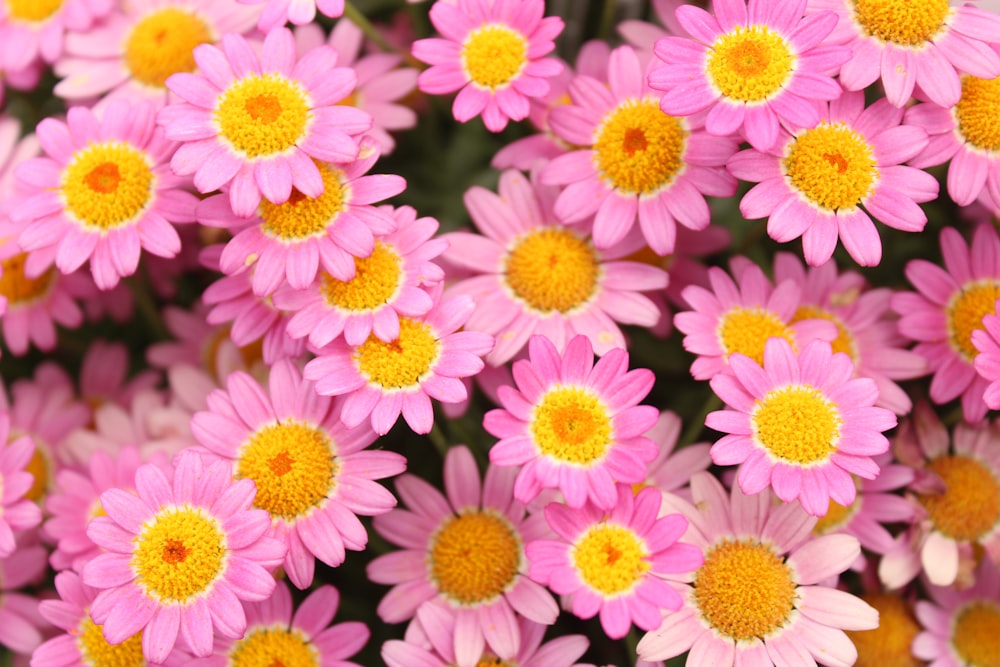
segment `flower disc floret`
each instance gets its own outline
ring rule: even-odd
[[[165,507],[144,525],[136,540],[136,547],[131,562],[139,585],[147,595],[165,603],[186,603],[196,596],[208,590],[221,574],[225,566],[226,540],[218,521],[199,508],[183,505]]]
[[[220,96],[213,114],[213,119],[219,128],[220,136],[230,144],[235,151],[248,158],[258,158],[284,153],[298,144],[306,135],[312,116],[312,102],[304,88],[298,82],[276,73],[250,74],[232,83]]]
[[[751,425],[754,437],[771,455],[779,460],[804,465],[826,461],[836,449],[843,421],[835,405],[816,389],[807,385],[790,385],[770,390],[757,404],[751,415]]]
[[[916,46],[931,40],[944,28],[950,9],[948,0],[910,0],[903,2],[892,0],[851,0],[855,20],[868,36],[903,46]]]
[[[155,181],[149,156],[129,143],[112,141],[108,142],[96,142],[77,152],[63,170],[60,185],[60,193],[64,201],[69,215],[86,228],[101,231],[107,231],[133,222],[144,210],[151,200],[155,185]]]
[[[6,299],[8,308],[28,305],[45,297],[55,284],[57,277],[57,271],[53,268],[49,268],[33,279],[25,274],[25,263],[28,256],[27,253],[18,253],[0,262],[0,296]]]
[[[531,435],[542,454],[564,463],[585,466],[590,466],[602,460],[612,442],[612,425],[607,408],[598,396],[588,389],[576,386],[562,386],[556,385],[543,396],[533,411],[530,429]]]
[[[495,599],[511,587],[522,566],[523,546],[517,532],[506,518],[493,510],[472,510],[446,518],[432,538],[428,558],[430,577],[442,595],[462,605],[480,605]]]
[[[321,291],[327,304],[333,307],[356,312],[373,311],[391,301],[397,293],[404,278],[402,260],[397,251],[376,239],[374,250],[368,258],[355,258],[355,277],[348,281],[341,281],[325,273],[321,277]]]
[[[640,99],[628,98],[607,114],[596,131],[593,148],[597,171],[611,187],[628,194],[648,195],[656,192],[673,182],[683,167],[688,133],[682,121],[661,111],[657,99],[649,96]]]
[[[857,631],[848,631],[847,634],[858,650],[858,658],[857,667],[921,667],[924,663],[913,655],[910,648],[920,629],[911,606],[900,595],[891,593],[876,593],[862,596],[864,600],[879,612],[879,627],[871,630]]]
[[[62,8],[64,0],[4,0],[8,17],[16,21],[28,23],[40,23],[46,21]]]
[[[965,664],[985,667],[1000,664],[1000,609],[996,602],[983,600],[969,604],[962,609],[955,619],[952,640],[954,650]]]
[[[756,24],[747,26],[740,25],[716,38],[710,48],[706,66],[710,82],[725,98],[748,103],[758,103],[770,99],[784,88],[794,71],[797,59],[789,43],[782,35],[765,25]]]
[[[368,382],[388,390],[399,390],[415,387],[430,374],[440,354],[441,346],[432,327],[428,323],[401,316],[399,338],[390,342],[383,341],[373,334],[354,352],[354,358],[359,372]]]
[[[487,23],[469,32],[462,45],[460,57],[463,69],[471,81],[476,85],[494,92],[501,87],[508,86],[510,82],[521,74],[528,62],[528,42],[524,35],[503,23]]]
[[[843,122],[831,123],[823,122],[815,128],[804,130],[789,143],[782,167],[791,186],[818,207],[830,211],[854,209],[872,193],[875,184],[880,177],[872,146],[865,138]]]
[[[955,540],[976,541],[983,537],[995,527],[1000,519],[1000,482],[990,469],[977,459],[963,455],[944,455],[927,463],[927,469],[939,475],[945,486],[945,492],[938,494],[924,494],[919,496],[919,501],[927,511],[935,527],[946,536]]]
[[[589,529],[577,539],[571,550],[572,563],[585,583],[592,588],[608,596],[619,595],[633,589],[651,567],[648,558],[650,554],[646,545],[636,534],[634,530],[614,524],[600,524]]]
[[[277,204],[265,200],[260,203],[260,214],[264,234],[286,242],[300,241],[312,237],[321,236],[327,234],[327,229],[340,213],[346,210],[351,199],[351,188],[345,181],[345,176],[342,171],[334,167],[320,163],[316,165],[323,182],[323,192],[316,198],[309,197],[294,189],[287,201]]]
[[[545,313],[557,312],[566,313],[571,312],[589,302],[597,290],[602,273],[596,252],[590,243],[579,235],[567,229],[543,227],[531,232],[515,242],[504,259],[503,276],[507,285],[517,298],[521,299],[533,309]]]
[[[983,316],[995,313],[995,304],[1000,295],[1000,279],[986,279],[968,283],[952,295],[945,312],[947,321],[948,340],[953,350],[971,364],[979,352],[972,342],[972,332],[983,329]]]
[[[143,655],[142,646],[142,631],[136,634],[119,644],[110,644],[104,636],[102,626],[95,623],[88,615],[81,623],[77,631],[77,640],[83,664],[98,667],[143,667],[147,664]]]
[[[737,353],[753,358],[759,364],[763,363],[764,351],[767,341],[773,338],[780,338],[792,344],[794,343],[794,333],[789,324],[785,322],[773,311],[759,307],[741,307],[737,306],[726,311],[719,319],[717,331],[724,356]]]
[[[312,641],[296,628],[289,629],[283,624],[275,627],[259,627],[249,632],[246,637],[233,644],[228,654],[228,664],[234,667],[320,667],[320,656]]]
[[[956,130],[967,143],[982,151],[1000,152],[1000,129],[996,120],[1000,111],[1000,77],[992,79],[983,79],[965,75],[962,79],[962,96],[952,111],[957,125]]]
[[[197,66],[192,52],[199,44],[215,42],[213,30],[205,20],[189,9],[168,6],[148,13],[135,24],[126,39],[124,49],[124,61],[134,79],[145,85],[163,88],[168,77],[179,72],[194,72]]]

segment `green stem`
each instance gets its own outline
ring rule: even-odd
[[[632,626],[624,640],[624,642],[627,648],[629,664],[633,666],[637,664],[638,661],[637,650],[636,650],[639,639],[635,626]]]
[[[713,392],[703,405],[696,418],[689,423],[683,433],[678,443],[679,446],[684,446],[690,444],[696,440],[703,430],[705,426],[705,418],[709,413],[722,407],[722,401]]]
[[[606,39],[610,36],[615,24],[615,12],[617,0],[605,0],[603,5],[598,34]]]
[[[391,53],[396,53],[397,49],[391,45],[371,22],[356,8],[352,2],[348,1],[345,4],[345,8],[343,16],[356,25],[363,33],[367,37],[381,49],[386,52]]]
[[[435,448],[443,459],[445,458],[450,446],[446,437],[436,422],[435,421],[428,436]]]
[[[135,276],[125,279],[134,298],[137,309],[152,333],[157,340],[168,340],[172,337],[164,322],[159,309],[154,302],[150,293],[148,280],[140,280]]]

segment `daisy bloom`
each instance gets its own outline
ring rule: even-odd
[[[763,365],[739,353],[729,358],[730,374],[719,374],[711,379],[711,387],[728,408],[708,414],[705,421],[708,427],[727,434],[712,445],[711,456],[716,465],[740,465],[736,479],[744,493],[754,495],[771,485],[777,497],[786,502],[798,499],[808,514],[825,516],[830,498],[844,506],[854,503],[857,490],[851,473],[870,480],[878,476],[879,468],[872,457],[887,452],[890,444],[882,432],[896,427],[897,419],[891,411],[873,406],[879,393],[872,379],[855,377],[853,364],[847,354],[833,352],[828,342],[812,341],[797,355],[787,341],[773,337],[765,346]]]
[[[453,103],[453,117],[461,123],[481,115],[486,128],[492,132],[502,132],[509,120],[520,121],[529,115],[529,98],[544,96],[549,90],[548,79],[560,73],[564,65],[556,59],[542,57],[554,50],[554,39],[563,31],[564,23],[559,17],[542,17],[546,7],[542,0],[523,0],[516,2],[497,0],[459,0],[455,3],[435,2],[430,9],[429,18],[441,37],[417,40],[412,46],[413,57],[432,66],[418,76],[418,88],[427,94],[440,95],[459,91]]]
[[[857,649],[858,657],[854,667],[924,667],[925,663],[914,656],[911,649],[914,640],[921,630],[913,609],[913,602],[898,594],[885,592],[861,594],[861,599],[877,610],[879,617],[879,627],[868,630],[848,630],[846,633]]]
[[[19,164],[14,175],[27,193],[12,211],[12,220],[25,226],[17,241],[28,254],[26,273],[37,278],[52,261],[61,272],[70,274],[90,259],[90,270],[98,287],[105,290],[115,287],[121,278],[135,273],[142,250],[170,259],[180,253],[181,241],[172,224],[193,222],[196,197],[182,189],[187,181],[173,174],[167,162],[177,147],[156,128],[153,105],[146,103],[133,106],[123,100],[106,106],[100,117],[84,107],[71,107],[65,123],[48,117],[37,126],[37,134],[46,155]]]
[[[557,502],[548,504],[543,512],[546,520],[559,539],[531,541],[525,548],[530,563],[529,574],[533,580],[545,584],[557,594],[571,596],[571,611],[580,618],[590,618],[599,614],[601,626],[611,639],[621,639],[627,634],[633,623],[642,630],[655,630],[662,622],[662,610],[675,611],[683,605],[680,596],[660,575],[689,573],[703,565],[702,552],[694,546],[676,541],[687,531],[688,521],[680,514],[659,515],[662,495],[655,489],[645,488],[635,495],[629,486],[620,483],[617,488],[618,501],[614,508],[605,510],[588,503],[578,510]]]
[[[34,443],[30,437],[22,435],[11,438],[9,416],[4,410],[0,415],[0,559],[9,557],[17,548],[13,531],[27,530],[38,525],[42,517],[38,505],[23,496],[32,488],[34,479],[31,473],[26,470],[34,452]]]
[[[592,346],[585,336],[576,336],[569,341],[562,355],[546,337],[534,335],[529,342],[528,358],[514,362],[513,371],[516,387],[502,386],[498,393],[503,408],[489,411],[484,418],[484,429],[499,440],[490,450],[490,462],[503,467],[519,466],[513,496],[523,503],[530,503],[543,489],[554,488],[561,490],[569,507],[580,509],[588,500],[601,509],[610,510],[619,503],[615,481],[633,485],[645,481],[647,464],[656,457],[656,444],[644,435],[655,423],[659,412],[651,406],[638,405],[653,387],[654,375],[647,369],[628,370],[628,352],[620,347],[610,351],[595,364]]]
[[[370,516],[387,512],[396,504],[392,494],[373,481],[398,474],[406,470],[405,458],[393,452],[365,450],[376,438],[368,425],[348,430],[339,421],[338,407],[330,397],[317,396],[313,382],[303,380],[297,367],[289,360],[280,360],[271,369],[267,391],[246,373],[234,372],[227,379],[227,392],[215,391],[207,397],[209,410],[196,413],[191,420],[191,430],[199,442],[214,454],[231,461],[235,479],[252,479],[257,489],[253,507],[267,511],[273,527],[272,534],[289,546],[283,565],[292,582],[300,589],[310,586],[314,572],[314,557],[335,568],[345,560],[345,549],[360,551],[367,545],[367,533],[356,515]]]
[[[343,15],[345,8],[345,0],[237,0],[242,4],[265,4],[258,23],[258,28],[262,31],[267,32],[288,22],[297,25],[302,25],[312,23],[316,16],[317,10],[326,17],[337,18]]]
[[[40,59],[47,63],[54,63],[62,55],[66,30],[83,31],[89,29],[94,22],[108,13],[115,4],[110,0],[5,0],[0,6],[0,69],[10,72],[18,72],[32,67],[35,61]]]
[[[444,494],[420,478],[405,474],[396,481],[396,490],[408,509],[397,509],[373,520],[378,534],[403,549],[377,557],[367,567],[368,577],[376,583],[394,586],[378,605],[377,612],[384,623],[396,623],[409,619],[424,606],[433,605],[455,620],[452,648],[458,667],[473,667],[487,649],[504,661],[515,657],[521,642],[517,614],[546,625],[554,622],[559,612],[555,601],[542,586],[528,578],[524,544],[548,534],[540,514],[526,519],[524,506],[512,498],[513,471],[493,466],[488,467],[483,484],[475,460],[467,447],[460,445],[449,448],[444,465]]]
[[[659,103],[663,111],[674,116],[686,116],[710,109],[704,125],[709,133],[727,137],[741,130],[751,145],[759,151],[769,151],[778,140],[780,123],[803,128],[814,127],[821,120],[815,101],[835,100],[843,89],[830,75],[851,56],[846,47],[821,45],[837,24],[837,15],[830,11],[803,17],[807,0],[759,0],[748,9],[746,0],[718,0],[713,4],[715,16],[691,4],[677,8],[677,20],[693,39],[667,36],[657,41],[653,52],[667,64],[654,70],[649,74],[649,86],[665,93]]]
[[[648,245],[661,256],[674,252],[677,222],[692,229],[705,229],[711,217],[703,195],[730,196],[735,192],[736,181],[723,170],[724,163],[737,148],[737,142],[728,138],[712,137],[704,132],[700,120],[686,119],[660,112],[658,99],[646,82],[641,61],[630,46],[612,50],[609,62],[609,89],[596,80],[582,75],[575,78],[569,89],[571,104],[552,109],[550,121],[554,134],[571,145],[584,147],[553,159],[541,171],[542,182],[566,186],[555,202],[554,211],[561,221],[571,223],[594,217],[594,245],[605,249],[622,240],[637,220]]]
[[[45,621],[38,613],[39,600],[38,595],[18,592],[23,587],[40,585],[45,576],[46,570],[46,551],[42,546],[21,546],[8,557],[0,558],[0,647],[5,647],[16,654],[29,655],[43,640],[42,630],[48,632],[50,629]]]
[[[1000,75],[1000,57],[989,45],[1000,40],[1000,16],[991,11],[968,4],[949,6],[948,0],[921,0],[899,3],[876,0],[808,0],[809,13],[835,11],[839,19],[827,42],[848,45],[852,53],[840,70],[840,82],[848,90],[862,90],[881,78],[887,100],[896,107],[906,106],[916,86],[934,103],[949,108],[955,105],[961,95],[960,72],[983,78],[993,78]]]
[[[705,563],[691,575],[676,583],[685,603],[679,611],[665,615],[661,627],[644,635],[637,647],[639,657],[646,660],[668,659],[690,650],[686,663],[694,667],[760,666],[813,664],[813,660],[825,665],[853,665],[859,655],[844,630],[868,630],[878,626],[878,611],[857,597],[823,584],[843,571],[861,554],[857,539],[848,535],[809,536],[816,519],[807,515],[797,504],[777,504],[769,492],[747,497],[735,486],[730,494],[709,473],[699,473],[692,478],[693,505],[674,497],[672,505],[688,517],[691,526],[683,539],[701,549]]]
[[[253,215],[263,197],[275,205],[286,202],[294,189],[308,197],[320,197],[326,184],[313,159],[329,162],[350,162],[358,156],[357,137],[371,127],[371,116],[355,108],[336,105],[352,92],[357,78],[350,68],[336,67],[337,53],[327,46],[318,47],[297,59],[292,33],[283,27],[267,32],[259,57],[245,37],[230,32],[222,37],[222,49],[203,43],[193,50],[199,73],[177,73],[168,78],[165,85],[183,101],[166,107],[157,116],[168,138],[183,142],[170,163],[177,175],[192,175],[196,189],[205,194],[227,185],[232,210],[242,217]]]
[[[306,364],[303,375],[316,383],[316,392],[328,396],[346,395],[340,419],[352,428],[369,418],[376,433],[382,435],[388,432],[401,414],[410,428],[418,434],[429,433],[433,424],[432,398],[447,403],[456,403],[467,399],[468,391],[461,378],[475,376],[484,366],[481,358],[493,347],[493,337],[480,332],[459,330],[467,321],[474,307],[470,298],[458,297],[440,302],[422,318],[399,317],[399,337],[387,343],[373,332],[361,345],[351,346],[339,339],[317,352],[318,356]]]
[[[659,268],[624,260],[629,249],[596,250],[584,228],[560,225],[552,208],[559,189],[540,184],[535,174],[529,182],[520,171],[510,170],[501,174],[497,194],[480,187],[469,188],[464,197],[465,205],[481,234],[458,232],[447,234],[449,248],[442,257],[452,267],[468,275],[449,288],[449,295],[468,295],[477,304],[466,328],[496,335],[497,344],[486,360],[496,367],[517,356],[533,334],[547,336],[561,352],[569,338],[577,334],[587,336],[599,355],[627,345],[617,323],[652,326],[658,322],[659,310],[644,292],[654,292],[667,286],[668,275]]]
[[[733,176],[758,184],[740,200],[740,214],[749,219],[768,217],[768,236],[781,243],[802,237],[804,257],[810,266],[820,266],[831,258],[839,238],[852,258],[862,266],[878,265],[882,257],[881,241],[872,218],[901,231],[922,232],[928,218],[916,203],[936,199],[939,187],[936,179],[925,171],[900,164],[917,155],[928,143],[926,132],[916,125],[900,124],[904,113],[882,99],[865,108],[864,92],[846,93],[821,109],[821,120],[815,127],[782,134],[769,155],[750,148],[736,155],[726,164]]]
[[[977,373],[974,363],[979,352],[972,341],[972,332],[983,329],[983,316],[994,313],[997,300],[1000,296],[1000,238],[990,223],[976,226],[970,246],[955,228],[947,227],[941,230],[940,241],[944,267],[924,259],[910,259],[905,268],[906,277],[918,292],[896,292],[890,302],[892,309],[899,314],[898,327],[900,334],[918,343],[912,350],[926,359],[933,376],[929,390],[930,400],[940,405],[961,396],[964,418],[972,423],[986,416],[987,408],[982,396],[990,382]]]
[[[686,445],[677,450],[678,439],[681,434],[681,418],[675,413],[668,410],[661,412],[656,423],[646,434],[657,445],[658,455],[647,465],[647,477],[643,484],[657,489],[663,493],[668,493],[686,498],[690,497],[688,486],[691,478],[697,472],[707,470],[712,463],[710,455],[710,445],[704,442]]]
[[[282,543],[265,536],[270,524],[267,512],[251,508],[256,493],[252,480],[233,481],[231,466],[222,460],[206,467],[196,453],[179,456],[170,481],[160,468],[150,463],[139,467],[136,473],[136,495],[114,487],[101,494],[100,501],[107,515],[94,518],[88,526],[88,536],[106,551],[83,566],[82,582],[100,590],[91,607],[91,619],[102,626],[105,639],[118,645],[142,630],[142,652],[148,662],[162,663],[180,638],[197,657],[211,653],[214,633],[235,639],[242,636],[247,623],[241,601],[259,601],[270,596],[276,583],[268,570],[282,563],[286,549]]]

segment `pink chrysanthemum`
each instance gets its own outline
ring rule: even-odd
[[[345,0],[237,0],[242,4],[256,4],[265,3],[258,24],[259,29],[266,32],[290,22],[295,25],[305,25],[313,22],[316,17],[317,10],[326,17],[337,18],[343,15],[345,8]]]
[[[631,484],[645,481],[647,464],[656,456],[657,446],[644,435],[656,422],[658,411],[653,407],[639,404],[651,389],[654,381],[653,373],[645,368],[628,371],[628,352],[620,347],[612,350],[595,363],[592,346],[585,336],[577,336],[570,340],[562,355],[546,337],[534,335],[528,344],[529,358],[516,361],[512,369],[517,387],[500,387],[499,396],[503,408],[489,411],[484,417],[483,428],[500,440],[490,450],[490,461],[499,466],[520,466],[514,489],[515,499],[528,504],[545,488],[555,488],[561,491],[570,507],[579,508],[589,501],[602,509],[612,509],[618,502],[616,482]]]
[[[636,651],[641,659],[668,659],[690,650],[686,664],[692,667],[714,667],[790,665],[854,665],[859,653],[843,630],[867,630],[878,626],[878,612],[859,598],[825,584],[848,568],[861,553],[857,539],[848,535],[830,535],[811,539],[810,532],[816,521],[795,504],[777,504],[769,492],[747,497],[736,487],[729,493],[708,473],[698,473],[692,480],[694,505],[673,497],[666,511],[681,511],[691,523],[683,539],[702,550],[705,563],[691,575],[676,584],[685,602],[680,611],[666,615],[660,627],[641,638]]]
[[[336,104],[352,93],[357,77],[350,68],[336,67],[337,53],[325,45],[312,50],[302,58],[296,58],[293,34],[283,27],[268,32],[259,57],[246,39],[231,32],[223,36],[221,49],[209,44],[198,45],[193,52],[200,73],[178,73],[167,79],[166,86],[185,102],[166,106],[158,116],[168,138],[184,142],[170,162],[177,175],[192,175],[196,189],[205,194],[227,185],[232,209],[240,217],[251,217],[263,198],[276,205],[287,201],[294,190],[314,199],[324,193],[325,180],[313,159],[328,162],[350,162],[358,156],[357,137],[372,126],[371,116],[355,108]]]
[[[299,369],[289,360],[281,360],[272,367],[267,391],[245,373],[235,372],[227,378],[227,392],[215,392],[207,397],[209,411],[195,413],[190,424],[193,434],[212,454],[232,461],[235,479],[252,479],[257,489],[253,507],[267,511],[271,521],[273,535],[289,546],[283,565],[292,582],[301,589],[312,585],[316,558],[335,568],[345,560],[345,549],[360,551],[367,545],[367,532],[355,515],[371,516],[389,511],[396,503],[394,496],[373,481],[398,474],[406,469],[406,458],[389,451],[365,451],[376,437],[368,426],[347,430],[339,421],[338,406],[331,398],[317,396],[313,383],[302,379]]]
[[[617,488],[618,503],[609,510],[599,508],[590,503],[577,510],[557,502],[547,505],[543,513],[559,540],[544,539],[528,542],[525,552],[530,563],[529,574],[533,580],[546,585],[557,594],[571,596],[570,608],[579,618],[590,618],[599,614],[601,626],[611,639],[621,639],[627,634],[633,623],[642,630],[653,630],[660,626],[664,610],[674,612],[683,605],[680,596],[661,576],[667,574],[682,575],[694,571],[704,563],[701,551],[694,546],[676,541],[688,528],[688,521],[679,513],[659,515],[662,495],[656,489],[646,488],[635,494],[629,486],[620,483]]]
[[[564,65],[556,59],[543,57],[554,49],[554,39],[563,31],[564,23],[559,17],[542,17],[546,7],[542,0],[522,0],[518,2],[499,0],[458,0],[457,3],[435,2],[430,10],[430,21],[443,37],[418,40],[411,45],[414,57],[430,65],[418,78],[418,89],[429,94],[448,94],[459,90],[453,105],[453,116],[461,123],[481,115],[485,126],[492,132],[501,132],[510,120],[518,121],[528,117],[530,98],[545,95],[549,89],[548,79],[560,73]]]
[[[201,657],[211,653],[214,633],[236,639],[243,635],[247,622],[241,602],[267,599],[276,585],[268,569],[281,564],[285,554],[285,544],[265,536],[271,524],[266,511],[251,509],[256,491],[251,480],[232,481],[232,467],[222,460],[206,467],[196,453],[179,456],[171,480],[155,464],[140,465],[135,478],[137,495],[114,487],[101,494],[100,501],[107,515],[94,518],[88,528],[88,536],[106,551],[84,565],[83,582],[101,590],[90,609],[94,622],[103,626],[104,637],[112,644],[120,643],[142,630],[142,652],[148,662],[162,663],[180,638],[191,652]]]
[[[584,229],[559,225],[552,208],[558,189],[528,180],[520,172],[511,170],[501,175],[497,194],[475,186],[465,194],[465,205],[482,235],[458,231],[447,236],[450,245],[443,258],[451,265],[470,275],[449,288],[449,295],[466,294],[477,304],[467,328],[495,335],[498,343],[486,360],[495,366],[506,363],[520,352],[533,334],[546,335],[561,352],[569,338],[577,334],[588,336],[599,355],[626,345],[617,323],[651,326],[656,324],[660,314],[654,303],[641,292],[654,292],[668,285],[666,271],[636,262],[622,261],[629,250],[621,247],[602,252],[594,248]]]
[[[986,415],[987,407],[982,397],[989,382],[976,372],[974,364],[978,351],[972,341],[972,332],[983,328],[983,317],[994,312],[996,302],[1000,295],[1000,237],[990,224],[980,224],[975,229],[970,247],[955,228],[945,226],[940,237],[944,267],[924,259],[913,259],[907,263],[905,274],[918,292],[898,292],[892,296],[891,306],[900,316],[898,323],[899,332],[908,339],[917,341],[914,351],[924,357],[934,375],[928,392],[932,401],[940,405],[961,396],[964,418],[973,423]]]
[[[854,502],[857,490],[851,474],[874,480],[880,470],[872,457],[887,452],[890,444],[882,432],[897,426],[896,416],[887,409],[874,407],[879,392],[873,380],[856,376],[849,355],[833,352],[828,342],[810,341],[798,355],[784,339],[774,338],[766,343],[762,365],[742,354],[731,355],[729,362],[730,374],[719,374],[711,379],[711,387],[729,408],[708,414],[704,423],[710,428],[727,434],[712,445],[711,456],[716,465],[740,465],[736,479],[742,491],[750,496],[772,486],[776,496],[787,503],[797,499],[808,513],[819,517],[827,513],[829,499],[846,506]]]
[[[657,98],[647,83],[638,57],[630,46],[612,50],[609,63],[609,89],[596,80],[582,75],[575,78],[568,91],[573,104],[554,108],[549,119],[554,133],[570,145],[584,147],[553,159],[541,171],[543,183],[565,185],[553,208],[560,221],[571,223],[594,217],[594,245],[606,249],[622,240],[637,221],[649,247],[662,256],[674,251],[677,223],[699,230],[708,226],[711,216],[703,195],[730,196],[735,192],[736,182],[722,167],[737,148],[736,140],[711,136],[703,131],[700,118],[681,118],[661,112]]]
[[[984,78],[1000,76],[1000,58],[988,44],[1000,41],[1000,15],[968,4],[952,7],[947,0],[920,0],[886,3],[879,0],[808,0],[808,11],[826,13],[829,9],[835,12],[840,20],[826,41],[850,46],[851,54],[840,70],[840,82],[847,90],[862,90],[881,78],[888,102],[897,107],[906,106],[916,86],[930,99],[941,106],[953,107],[961,96],[960,71]]]
[[[559,610],[553,597],[526,575],[525,544],[548,534],[541,514],[525,518],[525,507],[511,497],[514,471],[490,465],[481,486],[479,471],[469,449],[462,445],[449,448],[444,465],[445,494],[420,478],[405,474],[396,481],[397,493],[410,510],[398,509],[374,519],[376,532],[404,549],[375,558],[366,570],[373,582],[395,586],[379,603],[377,612],[384,622],[397,623],[408,619],[428,604],[456,619],[452,647],[458,667],[474,667],[486,648],[505,661],[514,657],[521,643],[517,614],[539,623],[552,624]]]
[[[803,18],[807,0],[761,0],[748,7],[746,0],[715,0],[715,16],[691,4],[677,8],[677,20],[693,39],[665,36],[656,43],[655,54],[668,64],[652,71],[649,77],[650,86],[665,93],[660,102],[663,111],[674,116],[686,116],[710,109],[704,124],[708,132],[720,136],[730,136],[741,130],[753,147],[766,152],[778,141],[781,122],[796,128],[811,128],[820,121],[819,109],[814,102],[838,99],[843,88],[829,75],[850,57],[850,51],[846,47],[821,45],[837,24],[837,16],[831,11]]]
[[[43,640],[42,630],[50,629],[38,613],[39,599],[37,595],[19,592],[22,587],[40,584],[45,575],[46,563],[46,551],[40,546],[23,546],[6,558],[0,558],[0,647],[5,647],[17,654],[30,655]]]
[[[114,5],[113,0],[62,0],[54,2],[40,2],[36,0],[9,0],[0,4],[0,71],[17,72],[30,68],[40,59],[47,63],[54,63],[63,52],[65,34],[67,30],[81,31],[89,29],[94,22],[108,13]]]
[[[33,485],[34,477],[26,469],[34,454],[34,443],[30,437],[23,435],[10,439],[10,417],[4,410],[0,415],[0,560],[9,557],[16,549],[14,530],[26,530],[37,526],[41,520],[41,513],[38,505],[24,497]]]
[[[865,108],[863,92],[848,92],[821,109],[821,121],[814,127],[781,135],[769,155],[750,149],[735,155],[726,166],[739,179],[757,183],[740,201],[740,212],[748,219],[768,217],[768,236],[781,243],[802,237],[804,257],[811,266],[819,266],[831,259],[839,237],[852,258],[862,266],[876,266],[881,260],[882,244],[872,218],[898,230],[921,232],[928,219],[917,203],[936,199],[939,187],[936,179],[925,171],[900,164],[918,154],[927,144],[927,133],[919,126],[900,124],[904,113],[882,99]]]
[[[168,162],[177,145],[165,139],[155,124],[154,108],[149,102],[133,106],[122,101],[107,105],[100,117],[82,106],[69,109],[66,123],[48,118],[39,123],[36,134],[47,156],[23,161],[16,169],[16,177],[27,193],[12,211],[12,220],[25,226],[17,241],[29,253],[25,269],[29,276],[39,276],[53,261],[62,273],[72,273],[86,261],[99,288],[112,289],[121,278],[135,273],[142,250],[170,259],[180,253],[181,241],[172,224],[194,221],[195,196],[184,190],[187,181],[173,174]]]

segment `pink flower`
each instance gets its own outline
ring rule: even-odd
[[[690,494],[688,486],[691,478],[694,474],[708,469],[712,463],[710,455],[710,444],[704,442],[690,444],[677,448],[678,440],[681,434],[681,419],[676,413],[666,410],[661,412],[656,423],[646,434],[657,446],[658,454],[647,466],[647,476],[644,485],[655,488],[662,492],[689,498]]]
[[[42,519],[40,509],[33,501],[24,497],[31,488],[34,481],[33,475],[26,470],[34,452],[34,443],[30,437],[23,435],[11,438],[9,414],[4,410],[0,415],[0,560],[9,557],[16,549],[14,530],[20,531],[29,529],[38,525]]]
[[[984,391],[983,399],[989,409],[1000,409],[1000,317],[993,312],[982,317],[983,329],[976,329],[972,331],[971,340],[978,353],[974,360],[974,366],[978,374],[990,383]]]
[[[89,29],[94,22],[110,12],[114,4],[111,0],[63,0],[59,2],[5,2],[0,5],[0,70],[19,72],[34,66],[35,61],[40,59],[47,63],[54,63],[62,54],[65,34],[67,30],[81,31]]]
[[[297,25],[305,25],[314,21],[317,10],[326,17],[337,18],[343,15],[345,7],[345,0],[237,0],[243,4],[255,4],[266,3],[257,25],[259,29],[266,32],[283,25],[287,22]]]
[[[45,576],[46,564],[46,551],[40,546],[23,546],[6,558],[0,558],[0,647],[4,647],[17,654],[30,655],[43,640],[42,630],[50,629],[38,612],[39,600],[37,595],[19,592],[20,588],[31,585],[37,586]]]
[[[543,0],[459,0],[456,4],[436,1],[430,9],[430,21],[443,37],[418,40],[412,46],[413,57],[430,65],[418,78],[418,89],[429,94],[448,94],[459,90],[453,105],[453,116],[462,123],[481,115],[486,128],[493,132],[501,132],[510,120],[520,121],[529,114],[529,98],[543,96],[549,91],[548,79],[558,74],[564,66],[557,59],[543,57],[554,49],[554,40],[565,26],[559,17],[543,17],[545,6]]]

